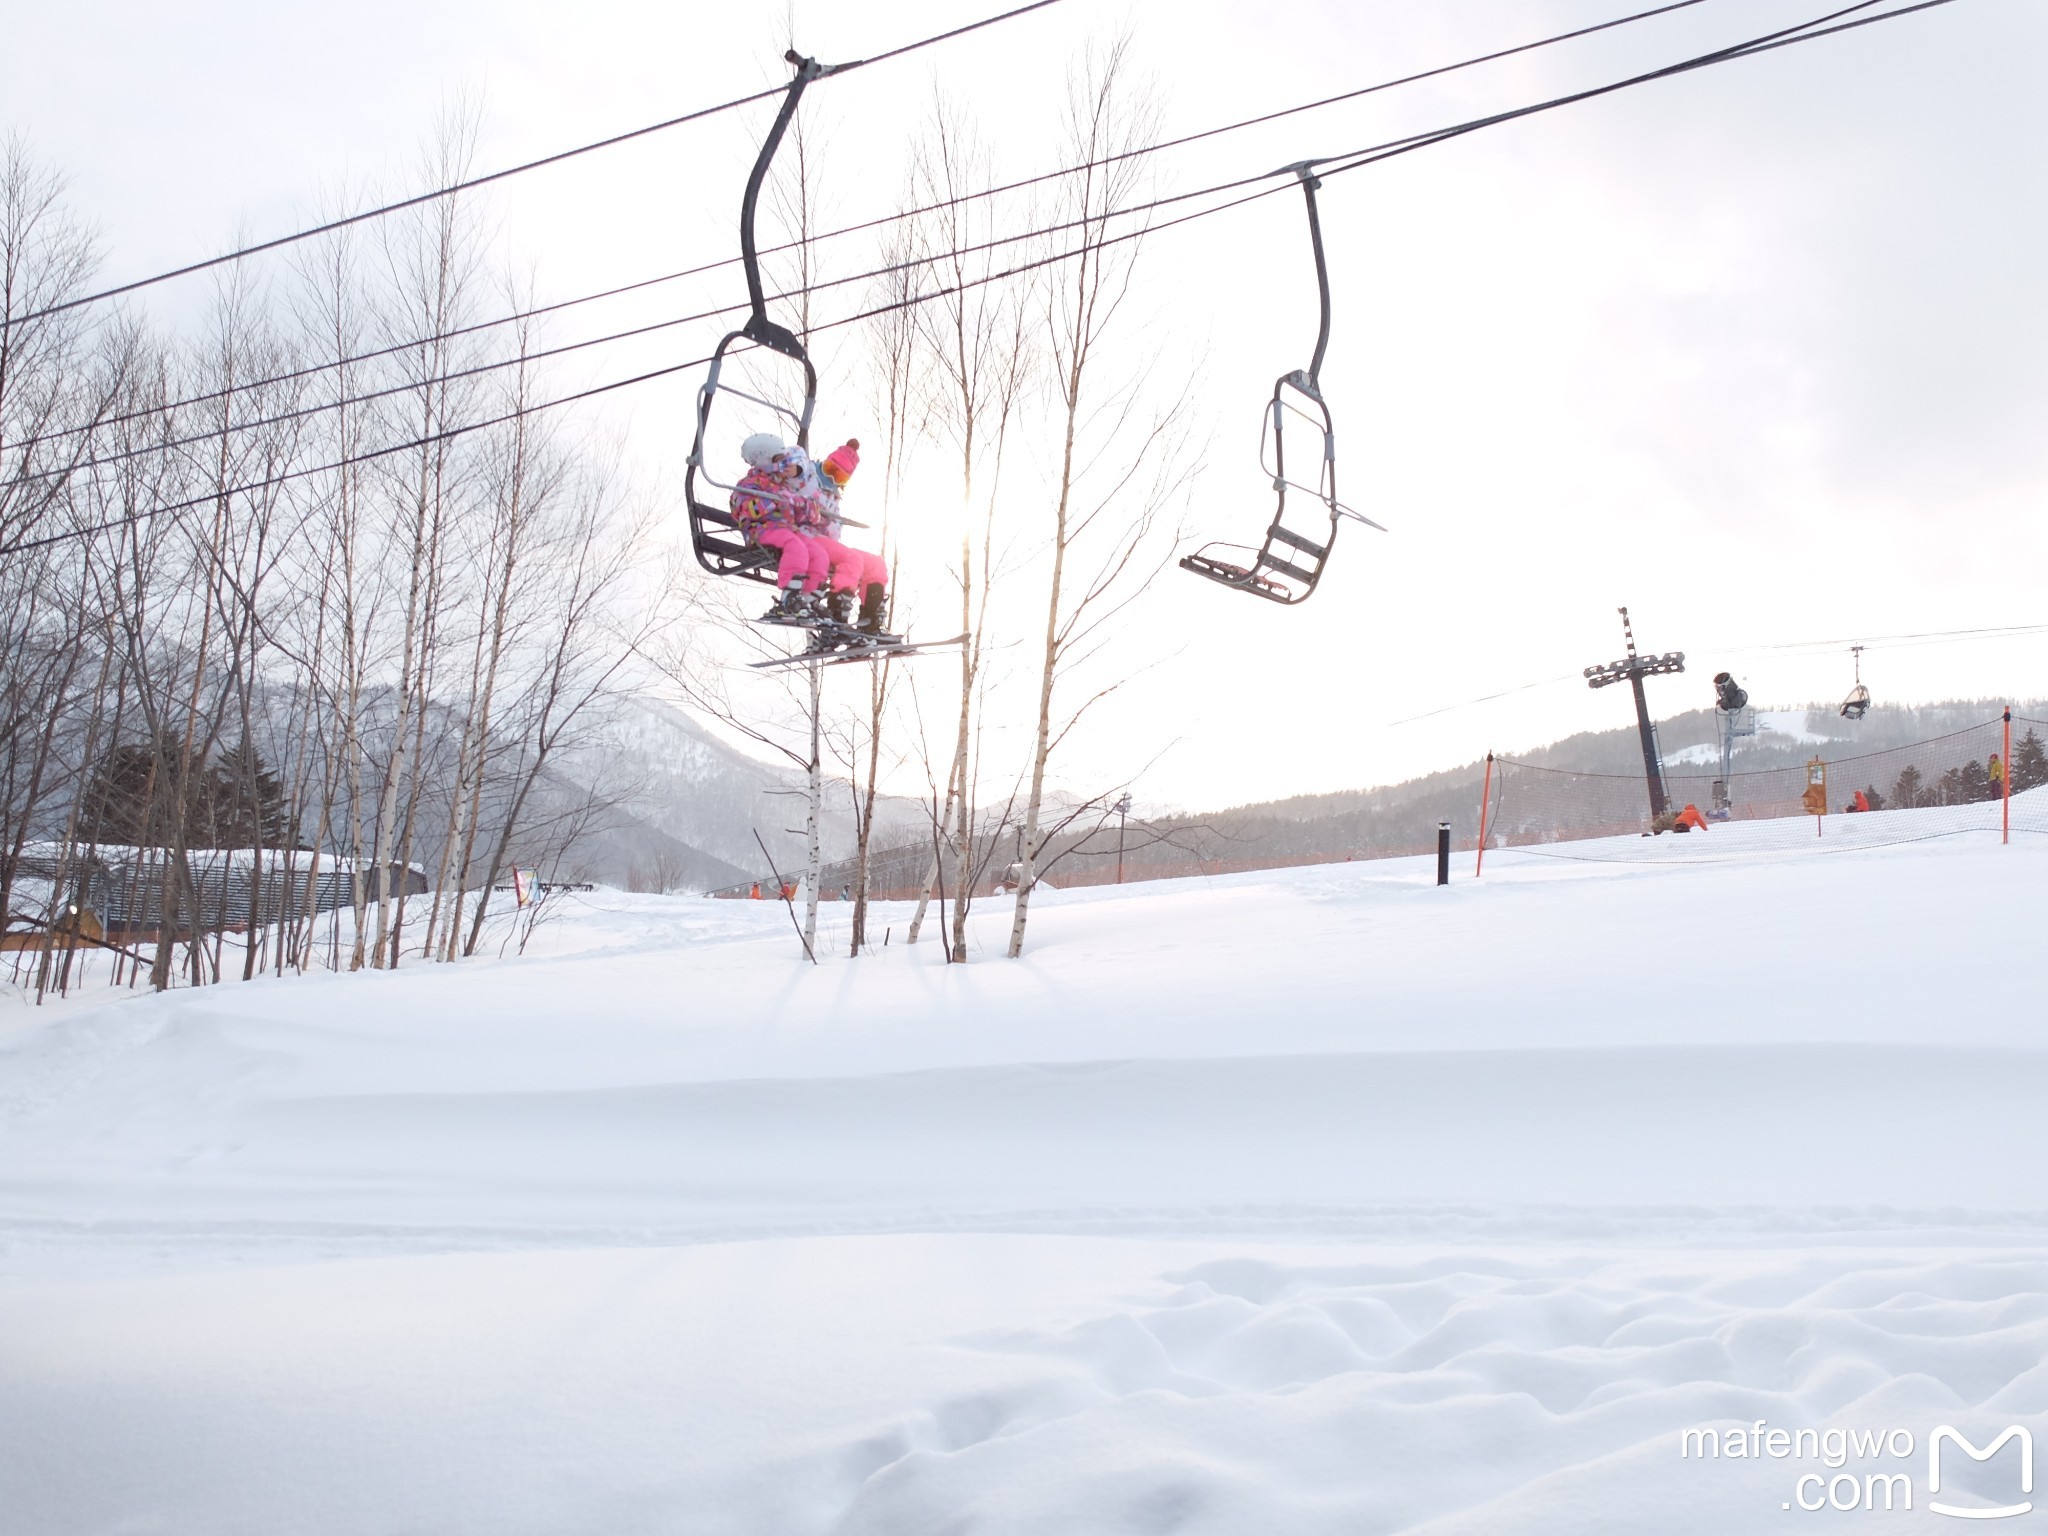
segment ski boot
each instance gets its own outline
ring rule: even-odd
[[[805,593],[797,585],[783,590],[775,603],[761,617],[761,622],[784,624],[805,624],[817,618],[813,596]]]
[[[883,609],[886,595],[881,585],[871,585],[864,591],[857,630],[866,645],[895,645],[901,643],[901,636],[886,633],[883,628]]]
[[[853,592],[839,589],[831,593],[826,606],[826,615],[832,623],[846,629],[854,628],[855,617]]]

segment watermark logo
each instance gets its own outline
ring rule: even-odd
[[[1951,1443],[1976,1462],[1985,1462],[2010,1441],[2018,1439],[2020,1447],[2020,1493],[2030,1496],[2033,1490],[2033,1445],[2030,1431],[2021,1426],[2010,1426],[1985,1448],[1980,1450],[1951,1426],[1943,1425],[1935,1430],[1929,1440],[1928,1490],[1931,1494],[1941,1492],[1941,1454],[1944,1443]],[[1996,1507],[1957,1506],[1931,1500],[1928,1507],[1935,1513],[1963,1518],[1982,1519],[2011,1517],[2028,1513],[2032,1510],[2031,1497],[2020,1502]]]
[[[1740,1460],[1818,1460],[1824,1471],[1803,1471],[1794,1481],[1791,1496],[1780,1504],[1781,1510],[1883,1512],[1914,1509],[1915,1488],[1910,1473],[1898,1465],[1912,1460],[1919,1442],[1911,1429],[1783,1429],[1759,1420],[1748,1426],[1700,1427],[1681,1432],[1679,1453],[1687,1459]],[[2032,1512],[2033,1449],[2031,1432],[2022,1425],[2010,1425],[1981,1448],[1951,1425],[1941,1425],[1927,1438],[1927,1510],[1938,1515],[1974,1520],[2009,1518]],[[1976,1463],[1987,1463],[2017,1440],[2018,1483],[2018,1501],[1953,1503],[1933,1496],[1943,1492],[1943,1452],[1958,1453]],[[1866,1465],[1850,1467],[1852,1459]]]

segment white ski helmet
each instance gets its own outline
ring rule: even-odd
[[[785,452],[785,445],[779,437],[769,433],[756,433],[747,437],[740,446],[741,458],[752,468],[764,467],[777,456]]]

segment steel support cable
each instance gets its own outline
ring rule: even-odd
[[[216,488],[198,496],[134,511],[96,524],[0,546],[0,558],[116,530],[162,515],[220,503],[230,498],[268,490],[285,483],[440,444],[545,411],[708,365],[713,359],[708,355],[574,392],[494,416],[394,444],[340,457],[327,463],[288,470],[243,484]],[[1174,227],[1289,189],[1289,184],[1256,192],[1215,208],[1199,210],[1165,222],[1075,246],[995,273],[989,273],[828,321],[810,328],[806,335],[835,329],[936,300]]]
[[[818,236],[819,241],[836,235],[918,216],[1018,188],[1069,175],[1284,117],[1295,113],[1426,78],[1610,28],[1699,3],[1704,0],[1678,0],[1676,3],[1512,48],[1300,106],[1282,110],[1146,148],[1124,152],[1072,168],[1065,168],[1001,187],[968,194],[930,206]],[[780,293],[774,296],[780,302],[856,281],[870,280],[914,267],[932,264],[1003,245],[1039,238],[1097,218],[1122,217],[1254,184],[1293,172],[1277,171],[1256,174],[1187,193],[1177,194],[1126,209],[1110,210],[1105,214],[957,248],[928,257],[920,257],[858,274]],[[154,452],[211,440],[230,432],[243,432],[394,395],[424,386],[428,381],[410,381],[362,394],[299,408],[268,417],[230,425],[169,442],[146,445],[59,468],[18,476],[23,481],[52,478]],[[1632,84],[1659,78],[1675,69],[1700,67],[1702,60],[1697,59],[1577,96],[1565,97],[1443,129],[1432,130],[1383,143],[1356,154],[1382,158],[1503,121]],[[435,376],[437,380],[465,378],[579,350],[735,312],[747,306],[731,305],[689,316],[660,321],[603,336]],[[565,308],[589,300],[569,300],[506,318],[455,329],[423,340],[401,343],[350,359],[322,363],[239,386],[239,392],[248,394],[273,383],[283,382],[406,350],[436,341],[520,319],[552,309]],[[106,419],[101,426],[166,413],[183,405],[221,398],[232,391],[216,391],[187,400]],[[737,258],[727,258],[717,263],[591,296],[600,298],[734,264]],[[44,439],[26,440],[17,447],[27,447],[63,434],[50,434]],[[1353,164],[1334,167],[1323,174],[1358,168]],[[799,242],[790,242],[768,253],[790,249]],[[1878,4],[1882,0],[1861,0],[1861,5]]]
[[[2023,638],[2048,632],[2048,623],[1927,632],[1909,632],[1893,635],[1843,637],[1838,639],[1741,645],[1731,644],[1700,646],[1698,653],[1730,658],[1809,650],[1820,656],[1854,643],[1881,650]],[[1537,680],[1386,723],[1386,729],[1412,723],[1539,688],[1583,681],[1583,670]]]
[[[1470,132],[1714,64],[1723,63],[1955,2],[1951,0],[1924,0],[1851,23],[1813,31],[1825,22],[1885,2],[1881,0],[1858,0],[1855,4],[1815,19],[1624,80],[1444,128],[1405,136],[1334,159],[1348,162],[1317,173],[1335,174],[1450,140]],[[1276,170],[1070,222],[1068,228],[1281,178],[1276,184],[1223,203],[1007,269],[814,326],[812,332],[827,330],[926,302],[1102,248],[1170,228],[1294,189],[1298,181],[1295,165]],[[1330,165],[1329,159],[1303,163],[1320,166]]]
[[[1823,22],[1880,4],[1884,0],[1861,0],[1855,4],[1823,17],[1616,82],[1439,129],[1418,133],[1338,156],[1303,163],[1324,168],[1320,175],[1335,175],[1472,132],[1637,85],[1946,4],[1953,0],[1930,0],[1814,32]],[[1679,0],[1672,4],[1438,68],[1150,146],[971,193],[818,235],[817,241],[914,218],[1006,192],[1052,180],[1368,94],[1681,9],[1704,0]],[[735,265],[738,257],[724,260],[567,300],[342,359],[323,362],[242,386],[243,392],[387,356],[416,347]],[[776,297],[786,299],[847,282],[884,275],[926,261],[947,259],[967,252],[1036,237],[1046,232],[1037,230],[878,269],[856,277],[788,291]],[[214,391],[167,405],[105,418],[95,426],[102,427],[217,398],[229,391]],[[1141,206],[1133,212],[1255,183],[1290,171],[1251,176]],[[18,449],[96,428],[83,425],[21,441]],[[686,321],[658,323],[598,340],[616,339]],[[709,318],[744,306],[729,306],[690,318]],[[787,242],[764,253],[775,254],[793,249],[802,242]],[[22,478],[46,478],[65,472],[53,469]],[[350,402],[343,400],[325,408],[337,408]],[[494,366],[513,366],[514,359]]]
[[[471,434],[559,407],[707,365],[711,360],[708,355],[592,387],[406,441],[347,455],[323,464],[287,470],[246,484],[216,488],[200,496],[146,508],[95,524],[0,547],[0,556],[12,555],[117,530],[165,514],[211,505],[236,497],[266,490],[296,480],[333,472],[415,450],[431,448]]]
[[[1822,23],[1883,1],[1861,0],[1857,4],[1806,23],[1605,86],[1401,139],[1335,159],[1347,162],[1319,174],[1337,174],[1490,126],[1701,67],[1733,60],[1947,4],[1954,0],[1925,0],[1852,23],[1811,32]],[[97,525],[0,546],[1,557],[111,530],[167,512],[186,510],[282,483],[443,442],[543,411],[667,376],[709,363],[707,356],[595,386],[494,417],[321,465],[287,471],[246,485],[213,490],[204,496],[144,509]],[[807,336],[917,306],[1248,204],[1295,187],[1293,166],[1208,189],[1210,193],[1283,176],[1288,180],[1218,205],[1062,251],[994,273],[985,274],[810,327]],[[1106,214],[1075,222],[1092,223],[1112,215]],[[1178,194],[1176,201],[1204,194]]]
[[[507,179],[785,94],[786,86],[777,85],[758,92],[472,178],[150,276],[68,300],[11,319],[12,324],[25,323],[211,269]],[[843,74],[866,66],[898,58],[1050,6],[1061,0],[1033,0],[1026,4],[869,57],[829,67],[823,75]]]
[[[817,243],[919,218],[1146,155],[1150,155],[1540,49],[1695,6],[1707,0],[1676,0],[1664,5],[1447,64],[1075,165],[1061,168],[826,231],[811,238]],[[738,265],[741,258],[731,257],[562,300],[341,358],[324,361],[253,382],[244,388],[253,389],[385,357],[406,350],[593,303]],[[210,391],[146,411],[105,418],[101,426],[216,399],[229,391]],[[82,426],[56,430],[14,445],[21,448],[94,429]],[[799,240],[763,249],[762,256],[786,253],[804,243]]]
[[[1804,651],[1814,657],[1837,655],[1842,649],[1854,645],[1877,651],[2028,638],[2048,632],[2048,622],[2018,625],[1904,634],[1846,637],[1840,639],[1712,648],[1715,654],[1730,657],[1753,656]]]
[[[1631,77],[1472,120],[1405,141],[1365,148],[1348,154],[1302,162],[1324,177],[1355,169],[1486,128],[1617,92],[1631,87],[1825,37],[1949,4],[1955,0],[1926,0],[1830,27],[1823,24],[1881,4],[1885,0],[1859,0],[1854,4],[1812,20]]]
[[[218,425],[177,438],[144,444],[60,466],[16,475],[8,483],[21,484],[64,478],[87,470],[347,408],[457,380],[471,378],[692,324],[748,311],[748,303],[736,303],[473,365],[250,419]],[[769,297],[777,303],[951,261],[1006,246],[1040,240],[1078,228],[1132,216],[1274,179],[1280,173],[1268,172],[991,239],[775,293]],[[113,421],[165,416],[182,407],[176,402],[129,413]],[[254,393],[273,380],[257,380],[207,398]],[[328,363],[314,372],[336,366]]]

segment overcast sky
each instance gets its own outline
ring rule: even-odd
[[[2048,621],[2043,265],[2048,9],[2035,0],[1960,0],[1919,16],[1580,105],[1330,181],[1323,196],[1337,319],[1323,380],[1336,415],[1345,495],[1393,531],[1345,530],[1325,585],[1306,606],[1283,610],[1170,571],[1116,634],[1115,669],[1132,680],[1075,745],[1064,778],[1080,788],[1133,775],[1146,804],[1210,805],[1375,782],[1628,719],[1623,691],[1588,693],[1576,673],[1621,653],[1615,605],[1629,603],[1646,648],[1688,652],[1689,675],[1651,685],[1660,713],[1707,704],[1712,671],[1732,666],[1760,701],[1801,702],[1847,691],[1850,639]],[[294,227],[349,196],[417,187],[418,148],[449,101],[480,102],[479,170],[512,163],[779,81],[784,5],[407,1],[183,7],[14,1],[0,64],[0,121],[68,175],[73,206],[102,232],[105,278],[122,280]],[[1057,164],[1060,93],[1079,50],[1127,28],[1173,135],[1621,14],[1619,0],[1142,1],[1117,7],[1070,0],[961,42],[821,84],[805,101],[832,223],[889,212],[937,79],[973,106],[1003,177]],[[1290,195],[1155,237],[1144,257],[1127,363],[1149,357],[1155,393],[1191,387],[1184,520],[1200,535],[1255,537],[1271,505],[1256,459],[1260,412],[1275,375],[1308,363],[1314,296],[1299,201]],[[767,113],[754,108],[516,180],[490,199],[497,244],[544,296],[566,296],[731,254],[738,189]],[[1819,13],[1819,0],[1710,0],[1677,16],[1160,156],[1161,190],[1195,187],[1592,84]],[[2048,694],[2048,636],[1871,649],[1863,673],[1880,700]],[[797,6],[798,41],[825,60],[866,56],[997,7],[838,0]],[[654,481],[680,474],[689,383],[614,400],[586,417]],[[825,343],[822,435],[875,435],[855,358]],[[733,299],[730,271],[632,309],[564,321],[559,339]],[[592,382],[709,350],[707,329],[579,364]],[[203,283],[153,290],[144,311],[173,327],[204,301]],[[1013,480],[1021,527],[1040,483],[1033,465]],[[921,549],[903,560],[906,583],[937,576]],[[1015,575],[1020,616],[1037,576]]]

